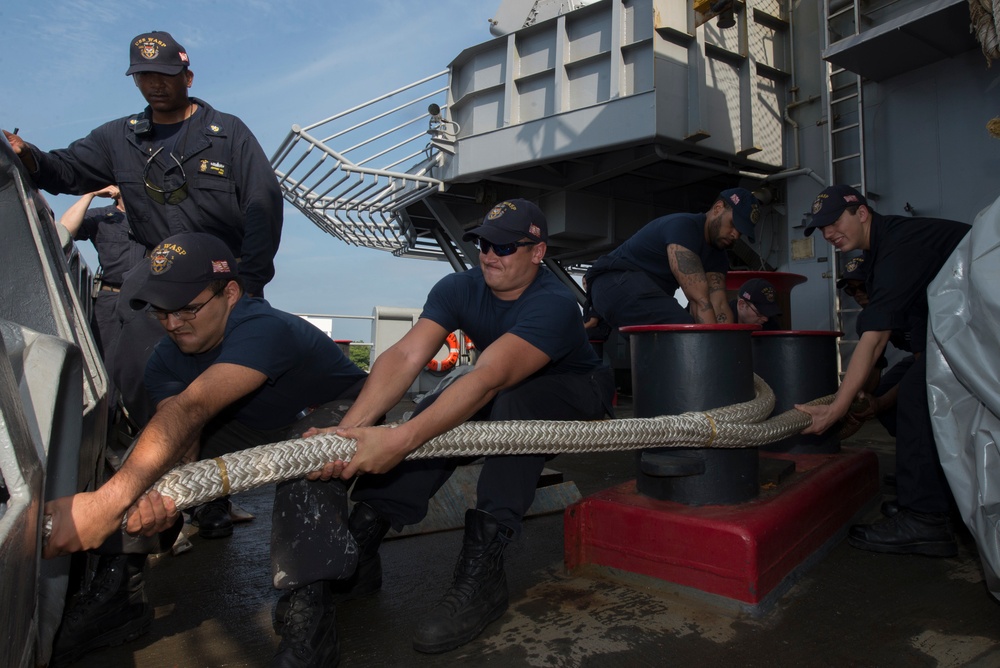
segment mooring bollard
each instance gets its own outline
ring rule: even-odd
[[[636,417],[653,417],[705,410],[747,401],[754,397],[751,333],[760,327],[756,325],[681,325],[623,326],[620,331],[630,336],[634,409]],[[756,448],[657,448],[637,452],[637,491],[649,497],[692,505],[733,504],[756,498],[758,491],[758,453]]]
[[[760,331],[752,333],[753,370],[772,388],[776,401],[773,416],[791,409],[798,403],[804,403],[836,392],[839,384],[837,370],[837,338],[844,333],[837,331],[790,331]],[[820,435],[795,435],[761,447],[763,451],[778,452],[827,454],[840,452],[840,441],[835,427]]]

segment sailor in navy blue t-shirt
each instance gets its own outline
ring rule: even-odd
[[[59,552],[96,548],[126,520],[131,534],[166,529],[177,516],[173,503],[145,490],[179,461],[214,458],[231,451],[295,437],[314,424],[308,420],[317,415],[321,425],[336,421],[359,391],[368,376],[348,359],[334,341],[307,322],[244,294],[232,253],[221,239],[202,233],[184,233],[167,238],[151,252],[145,282],[130,301],[133,308],[144,308],[161,323],[166,336],[157,344],[146,368],[146,385],[157,409],[122,468],[84,502],[76,497],[59,499],[52,503],[53,531],[49,549]],[[334,580],[350,578],[357,564],[357,546],[347,527],[347,492],[344,482],[299,479],[277,485],[272,520],[272,571],[274,587],[288,591],[279,615],[282,639],[274,665],[284,665],[279,658],[307,648],[326,666],[338,652],[331,601]],[[233,533],[227,498],[199,506],[191,515],[203,538],[219,538]]]
[[[678,213],[654,219],[616,249],[595,261],[585,277],[594,310],[614,328],[634,325],[702,323],[707,324],[736,322],[726,299],[725,276],[730,268],[726,251],[743,235],[753,242],[755,225],[759,217],[759,202],[750,191],[740,188],[722,191],[708,212],[702,214]],[[688,300],[690,311],[681,306],[675,297],[676,289],[681,289]]]
[[[366,474],[358,479],[351,497],[357,502],[349,524],[359,542],[360,562],[351,597],[376,591],[382,584],[377,546],[390,526],[398,528],[421,521],[427,511],[428,501],[461,462],[455,459],[403,461],[404,456],[433,437],[467,420],[596,420],[611,414],[613,375],[595,353],[584,330],[580,308],[571,291],[541,264],[547,249],[547,223],[539,207],[523,199],[503,201],[490,210],[483,223],[466,234],[466,240],[476,240],[480,250],[479,267],[444,277],[430,292],[419,321],[396,345],[380,355],[358,400],[343,419],[338,434],[358,440],[357,453],[348,466],[335,462],[324,469],[321,476]],[[469,641],[506,610],[508,601],[503,559],[503,548],[519,534],[524,514],[530,506],[546,459],[544,455],[486,456],[478,482],[476,508],[466,512],[464,546],[455,571],[455,581],[438,605],[422,616],[413,641],[416,650],[429,653],[446,652]],[[438,394],[422,401],[410,420],[395,428],[370,428],[376,418],[397,402],[451,333],[460,328],[481,352],[473,370],[457,379]]]

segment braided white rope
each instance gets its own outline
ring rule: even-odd
[[[670,416],[578,422],[552,421],[467,422],[429,441],[409,455],[407,459],[506,454],[555,454],[633,450],[651,447],[707,447],[730,448],[754,447],[773,442],[797,433],[811,424],[811,417],[794,409],[764,421],[774,407],[774,394],[764,381],[755,375],[755,400],[707,411]],[[268,484],[299,478],[331,461],[349,461],[355,452],[356,442],[330,433],[255,447],[178,467],[165,474],[152,488],[173,499],[180,510],[232,493],[241,492]],[[810,402],[815,405],[832,402],[832,395]]]
[[[1000,0],[969,0],[971,30],[981,44],[982,52],[986,56],[988,65],[991,60],[1000,58],[1000,6]]]

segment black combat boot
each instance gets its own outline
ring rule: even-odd
[[[191,513],[191,524],[199,528],[198,535],[203,538],[221,538],[230,536],[233,532],[233,523],[231,517],[230,497],[226,496],[195,507]]]
[[[52,662],[54,666],[65,666],[74,662],[86,653],[98,648],[117,645],[135,639],[149,630],[153,614],[145,594],[143,572],[147,555],[100,556],[95,573],[88,587],[75,596],[68,604],[55,639]]]
[[[441,600],[418,626],[413,645],[417,651],[428,653],[447,652],[470,641],[480,634],[487,625],[501,616],[508,607],[508,593],[503,561],[503,551],[507,543],[513,539],[513,530],[500,524],[490,513],[469,509],[465,518],[466,525],[462,551],[454,572],[454,582]]]
[[[382,584],[382,570],[380,556],[378,552],[381,541],[391,527],[390,522],[384,518],[373,508],[365,503],[356,503],[349,518],[349,529],[358,547],[358,563],[354,574],[349,579],[332,581],[328,583],[331,588],[333,604],[338,604],[371,595],[379,591]],[[275,606],[273,620],[273,628],[280,636],[291,593],[286,593],[281,596]]]
[[[305,668],[335,666],[339,663],[339,643],[336,630],[336,613],[328,581],[318,581],[292,591],[284,611],[280,629],[281,641],[272,662],[272,668]]]
[[[379,514],[376,510],[366,503],[361,502],[354,505],[349,521],[349,529],[358,546],[358,564],[354,575],[347,580],[332,583],[335,603],[340,603],[374,594],[382,588],[382,569],[379,548],[381,543],[391,526],[390,522]]]
[[[895,514],[873,524],[852,526],[849,531],[848,541],[853,547],[881,553],[902,554],[915,554],[938,557],[952,557],[957,555],[957,544],[948,513],[921,513],[900,506]]]

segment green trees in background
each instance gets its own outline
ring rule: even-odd
[[[369,345],[358,345],[352,343],[349,348],[349,357],[351,361],[364,371],[369,371],[369,367],[371,348]]]

